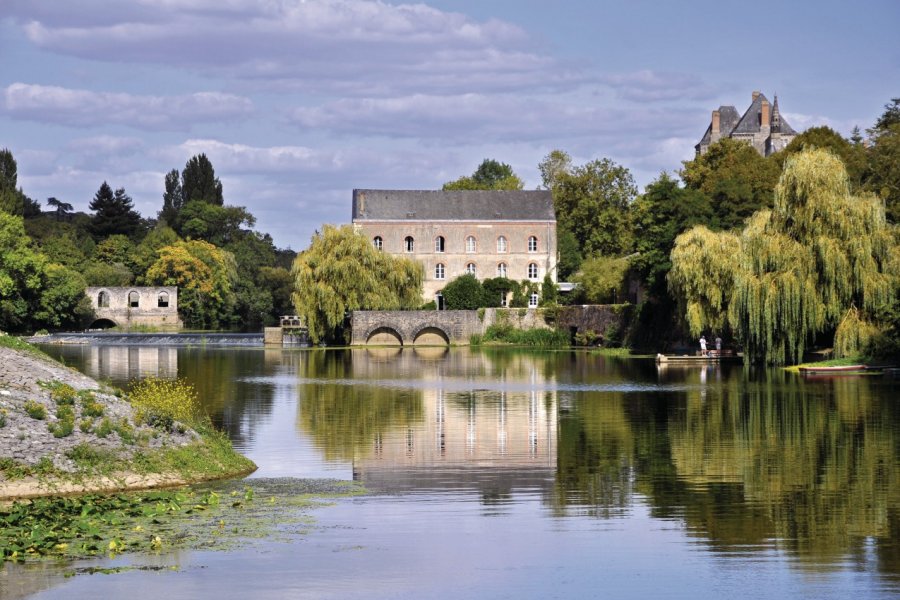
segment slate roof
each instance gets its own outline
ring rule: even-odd
[[[723,106],[719,106],[720,120],[720,133],[722,137],[727,137],[734,128],[740,119],[739,114],[734,106]],[[711,139],[712,124],[711,122],[701,140],[700,144],[709,144]]]
[[[753,101],[750,106],[744,114],[732,133],[739,134],[754,134],[760,131],[760,115],[762,111],[762,102],[767,99],[761,92]],[[786,134],[797,134],[785,120],[783,116],[780,116],[781,123],[780,132]],[[774,108],[770,102],[770,127],[774,116]]]
[[[556,221],[551,191],[480,191],[388,190],[354,189],[353,193],[352,218],[354,222],[361,220],[395,220],[440,221],[453,220]]]

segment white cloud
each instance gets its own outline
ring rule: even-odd
[[[582,75],[533,50],[534,44],[519,27],[499,20],[476,21],[462,14],[443,11],[421,4],[394,4],[364,0],[285,0],[268,2],[187,0],[142,0],[130,8],[106,13],[103,2],[87,2],[77,20],[58,19],[44,9],[21,2],[9,13],[20,22],[29,40],[38,47],[62,54],[102,61],[152,63],[193,67],[201,71],[212,69],[228,75],[317,91],[337,91],[347,94],[387,94],[399,90],[413,91],[487,88],[508,89],[570,86],[584,80]],[[94,23],[89,15],[98,15]]]
[[[177,96],[147,96],[118,93],[99,92],[55,86],[36,85],[17,82],[8,86],[5,91],[5,106],[7,114],[15,118],[80,127],[89,127],[103,125],[125,125],[140,129],[153,130],[188,130],[194,123],[225,121],[247,117],[252,113],[253,105],[249,99],[234,95],[215,92],[200,92]]]

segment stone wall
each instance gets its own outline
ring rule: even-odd
[[[622,339],[633,314],[633,305],[625,304],[623,305],[584,305],[560,307],[556,323],[557,328],[568,331],[573,334],[586,334],[592,332],[605,339],[616,330]]]

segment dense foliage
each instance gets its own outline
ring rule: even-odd
[[[296,257],[292,269],[294,280],[293,302],[297,312],[308,328],[311,340],[343,341],[344,325],[351,311],[363,309],[374,310],[392,310],[417,308],[421,302],[423,273],[420,263],[404,258],[397,258],[375,249],[367,237],[355,231],[351,226],[335,227],[327,225],[313,237],[310,247]]]
[[[726,318],[752,361],[780,364],[800,361],[808,344],[819,334],[833,332],[838,354],[857,354],[882,327],[873,321],[882,309],[891,303],[900,269],[900,253],[892,229],[886,225],[882,202],[872,195],[852,195],[843,163],[832,152],[814,148],[789,157],[777,186],[773,209],[756,212],[739,237],[726,233],[713,233],[699,226],[679,237],[672,255],[674,265],[669,277],[673,290],[684,303],[686,317],[693,334],[707,328],[721,332]]]

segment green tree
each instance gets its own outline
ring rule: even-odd
[[[150,285],[179,286],[179,313],[188,326],[198,328],[217,328],[230,324],[235,300],[233,289],[237,276],[237,268],[232,254],[202,240],[178,241],[159,250],[159,258],[147,271],[145,278]]]
[[[443,190],[521,190],[524,186],[523,181],[515,174],[510,165],[491,159],[484,159],[471,176],[464,176],[454,181],[448,182],[443,185]]]
[[[132,236],[136,234],[141,226],[141,217],[133,208],[132,200],[125,192],[124,188],[117,188],[114,193],[112,188],[104,181],[89,205],[90,210],[95,211],[91,223],[91,230],[97,241],[113,234],[122,234],[128,236]]]
[[[447,310],[473,310],[485,306],[485,293],[482,285],[475,275],[467,273],[456,278],[445,285],[441,291]]]
[[[651,295],[658,299],[668,299],[666,280],[671,265],[670,256],[676,236],[693,225],[709,223],[712,218],[712,210],[709,198],[697,190],[682,188],[676,180],[664,172],[645,188],[645,192],[636,201],[633,208],[633,223],[637,256],[632,259],[632,264]]]
[[[877,120],[873,128],[868,130],[870,136],[869,165],[866,189],[875,193],[884,200],[888,220],[892,223],[900,224],[900,98],[894,98],[891,103],[886,104],[884,113]]]
[[[580,268],[583,260],[578,241],[573,233],[558,226],[558,247],[559,259],[557,264],[558,278],[559,281],[568,281]]]
[[[131,261],[135,251],[135,246],[131,240],[126,236],[121,234],[113,234],[97,244],[95,248],[94,257],[97,261],[109,264],[120,263],[127,266]]]
[[[11,152],[7,149],[3,149],[0,153],[0,212],[4,212],[15,215],[23,215],[27,204],[26,197],[20,188],[17,188],[17,163]]]
[[[620,254],[630,250],[632,242],[629,219],[629,211],[637,190],[629,170],[608,159],[593,160],[582,166],[575,167],[568,173],[560,173],[553,193],[553,197],[558,223],[564,231],[569,231],[575,236],[583,255],[600,254],[611,255]]]
[[[114,287],[127,286],[132,284],[134,280],[134,275],[130,269],[121,263],[90,262],[84,269],[83,274],[85,281],[88,286],[99,286]]]
[[[47,198],[47,204],[55,209],[57,221],[62,221],[73,209],[72,204],[61,201],[54,197]]]
[[[555,149],[542,159],[538,166],[542,179],[543,188],[552,191],[562,176],[571,172],[572,168],[572,160],[570,155],[564,151]]]
[[[345,320],[352,310],[391,310],[416,308],[420,305],[423,274],[421,265],[415,261],[395,257],[375,249],[367,237],[354,231],[351,226],[335,227],[327,225],[313,237],[309,248],[298,255],[293,264],[294,292],[292,297],[296,312],[305,322],[313,341],[340,339]]]
[[[540,306],[553,306],[557,304],[558,300],[558,287],[553,281],[549,274],[545,274],[541,287],[540,302]]]
[[[834,333],[836,347],[848,352],[857,351],[880,326],[874,322],[877,314],[891,304],[900,270],[900,252],[893,231],[886,225],[882,203],[872,196],[852,196],[846,171],[840,159],[827,150],[806,150],[789,158],[776,188],[774,207],[755,214],[739,238],[725,234],[712,234],[699,226],[679,237],[672,255],[670,281],[677,296],[685,303],[687,319],[694,334],[706,325],[718,330],[724,317],[725,300],[732,299],[727,307],[729,322],[751,361],[778,364],[799,361],[808,343],[817,335]]]
[[[808,129],[794,138],[782,151],[772,155],[771,159],[778,165],[778,170],[781,171],[786,160],[791,156],[805,150],[814,148],[827,149],[841,159],[847,170],[852,192],[859,189],[865,176],[867,166],[866,149],[860,144],[853,144],[828,126],[820,126]]]
[[[163,207],[159,214],[159,219],[169,226],[174,224],[180,210],[184,204],[184,200],[181,182],[181,176],[177,169],[173,169],[166,174],[164,184]]]
[[[202,153],[193,157],[188,160],[182,173],[181,182],[182,207],[192,201],[199,201],[220,206],[224,204],[223,195],[223,187],[216,175],[212,164],[206,156]],[[169,192],[170,187],[169,182],[170,173],[167,177],[166,191]]]
[[[26,236],[22,218],[0,212],[0,330],[16,332],[31,331],[44,327],[53,328],[78,324],[86,309],[85,283],[80,274],[61,265],[51,264],[45,256],[32,248],[30,239]]]
[[[255,217],[243,207],[211,204],[204,201],[190,201],[183,206],[177,218],[175,223],[182,236],[197,239],[202,239],[220,247],[228,244],[236,240],[241,236],[242,226],[252,227],[255,223]]]
[[[736,274],[739,267],[741,245],[740,238],[732,232],[714,232],[703,225],[698,225],[677,236],[671,255],[671,268],[667,277],[671,293],[678,303],[679,313],[684,319],[692,336],[697,337],[704,331],[724,332],[727,328],[729,302],[733,295]]]
[[[745,220],[757,210],[772,205],[774,188],[781,168],[774,158],[766,159],[747,143],[729,138],[724,138],[709,147],[706,153],[683,163],[684,167],[679,173],[687,188],[700,191],[711,199],[714,217],[711,227],[722,229],[741,228]]]
[[[628,258],[615,257],[595,256],[584,261],[581,272],[575,278],[588,302],[592,304],[608,304],[621,302],[624,297],[623,288],[629,267]]]
[[[150,267],[159,257],[159,250],[164,247],[172,245],[181,240],[172,228],[159,222],[156,227],[148,232],[144,238],[136,247],[131,257],[131,263],[140,283],[144,281],[143,276]]]

